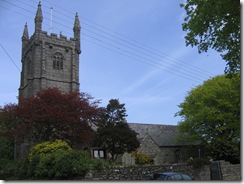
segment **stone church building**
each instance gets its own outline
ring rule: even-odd
[[[43,19],[41,5],[39,2],[34,22],[35,20],[35,30],[32,36],[30,38],[29,36],[27,24],[25,24],[22,39],[22,56],[21,60],[22,64],[21,78],[19,90],[19,97],[30,97],[35,95],[39,90],[51,87],[57,88],[66,93],[79,91],[79,54],[81,53],[80,46],[80,33],[81,29],[78,14],[76,13],[74,22],[73,31],[74,35],[73,38],[67,39],[67,37],[61,34],[59,36],[54,33],[50,33],[50,35],[45,31],[42,30],[42,25]],[[155,164],[170,163],[178,163],[188,158],[189,155],[183,155],[181,150],[182,146],[174,142],[177,131],[176,126],[143,124],[129,123],[130,128],[138,133],[138,138],[141,144],[140,151],[141,153],[149,155]],[[24,158],[31,146],[30,142],[25,141],[23,142],[16,142],[15,149],[15,159]],[[92,156],[97,158],[97,155],[104,156],[103,150],[92,148]]]
[[[152,161],[154,165],[169,164],[178,164],[183,163],[190,159],[190,157],[195,158],[204,158],[204,150],[200,143],[201,142],[197,142],[193,145],[189,145],[187,148],[177,141],[177,137],[178,131],[177,126],[173,125],[146,124],[134,123],[129,123],[129,127],[137,133],[137,137],[140,143],[140,146],[137,153],[145,154],[149,156]]]

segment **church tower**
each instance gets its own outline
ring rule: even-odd
[[[80,46],[80,28],[81,30],[78,14],[76,13],[73,30],[74,34],[74,38],[67,39],[67,37],[61,34],[58,36],[54,33],[46,34],[48,33],[42,30],[42,24],[43,18],[42,13],[41,4],[39,1],[38,7],[34,21],[35,21],[35,31],[33,35],[29,38],[28,29],[27,24],[25,24],[22,38],[22,60],[21,58],[22,65],[21,78],[19,92],[19,97],[27,97],[34,96],[39,90],[44,89],[51,87],[59,88],[62,91],[67,93],[72,92],[79,91],[79,54],[81,53]]]
[[[19,92],[19,97],[28,97],[35,96],[37,92],[42,89],[46,89],[50,87],[55,87],[66,93],[79,91],[79,54],[81,53],[80,46],[80,28],[81,30],[78,14],[76,13],[73,30],[74,34],[74,38],[67,39],[67,37],[61,34],[58,37],[57,34],[52,33],[51,32],[49,36],[45,31],[42,30],[42,24],[43,18],[42,13],[41,4],[39,1],[38,7],[35,18],[35,31],[31,37],[29,37],[27,22],[25,25],[22,37],[22,60],[21,58],[22,65],[21,78]],[[28,151],[31,147],[31,142],[26,139],[22,142],[16,141],[15,146],[15,159],[24,158]]]

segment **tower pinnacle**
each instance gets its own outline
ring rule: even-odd
[[[80,31],[81,27],[80,26],[80,22],[78,17],[78,13],[76,13],[74,25],[73,29],[74,35],[75,40],[76,38],[76,50],[79,55],[81,53],[80,46]]]
[[[80,22],[78,17],[78,13],[76,13],[74,25],[73,29],[74,33],[78,31],[79,32],[81,28],[80,26]]]
[[[36,13],[35,22],[35,31],[41,31],[43,18],[42,13],[41,7],[41,3],[39,0],[38,8]]]
[[[22,41],[24,41],[29,40],[29,36],[28,31],[27,22],[24,27],[24,29],[22,37]]]

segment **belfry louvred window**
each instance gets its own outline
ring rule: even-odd
[[[63,64],[64,58],[62,54],[58,52],[54,54],[53,61],[53,69],[56,70],[63,70]]]

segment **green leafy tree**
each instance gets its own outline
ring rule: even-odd
[[[94,144],[99,147],[104,148],[111,154],[112,158],[111,158],[113,161],[116,160],[117,156],[126,152],[131,152],[135,150],[139,147],[139,141],[138,141],[136,136],[136,132],[131,129],[126,121],[125,117],[127,116],[125,107],[125,104],[120,104],[118,99],[111,99],[108,104],[102,115],[100,124],[98,124],[98,128],[95,136],[95,140]]]
[[[188,32],[185,37],[186,41],[186,45],[197,46],[199,53],[203,52],[207,52],[209,48],[215,49],[216,51],[220,52],[223,59],[227,62],[227,66],[225,70],[226,74],[233,74],[240,71],[240,0],[187,0],[185,4],[181,4],[181,7],[184,7],[186,14],[185,21],[182,25],[183,30]]]
[[[182,109],[175,115],[181,116],[182,118],[181,122],[179,122],[179,141],[186,144],[192,143],[196,143],[196,141],[201,140],[209,150],[212,157],[216,159],[223,159],[234,163],[239,162],[240,156],[239,144],[240,142],[240,76],[239,74],[227,79],[225,75],[215,77],[204,82],[204,84],[196,87],[197,88],[191,90],[185,98],[185,101],[178,106]]]

